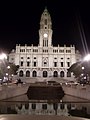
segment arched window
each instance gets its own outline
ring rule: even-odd
[[[25,103],[25,109],[29,109],[29,103]]]
[[[71,77],[71,72],[67,72],[67,77]]]
[[[19,72],[19,76],[22,77],[23,77],[23,71],[22,70]]]
[[[26,71],[26,77],[30,77],[30,71]]]
[[[20,111],[22,108],[22,104],[20,104],[17,106]]]
[[[55,111],[56,110],[58,109],[58,104],[57,103],[53,103],[53,107]]]
[[[43,71],[43,77],[47,77],[48,74],[47,71]]]
[[[58,77],[58,73],[59,72],[55,71],[54,70],[53,77]]]
[[[64,109],[65,105],[64,107],[64,103],[61,103],[60,106],[61,109]]]
[[[37,72],[35,71],[33,71],[32,75],[33,77],[37,77]]]
[[[61,71],[60,73],[60,77],[64,77],[64,71]]]

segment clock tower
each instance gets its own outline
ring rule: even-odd
[[[48,47],[52,46],[52,24],[50,15],[46,7],[45,9],[41,16],[40,24],[39,37],[39,46],[42,47]]]

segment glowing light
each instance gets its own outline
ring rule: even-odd
[[[84,59],[84,61],[89,61],[90,59],[90,54],[88,54]]]
[[[12,78],[14,76],[12,73]]]
[[[82,70],[84,70],[84,67],[82,67]]]
[[[46,39],[48,35],[45,33],[44,36]]]
[[[8,76],[8,73],[6,73],[6,76]]]
[[[7,59],[7,57],[5,53],[1,53],[3,54],[0,54],[0,60]]]
[[[10,66],[7,66],[8,69],[10,69]]]

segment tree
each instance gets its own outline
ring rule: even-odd
[[[12,63],[10,63],[7,61],[1,61],[0,64],[0,78],[3,79],[4,77],[4,75],[5,77],[7,72],[11,77],[12,73],[14,75],[16,75],[19,68],[19,66]],[[7,67],[8,65],[10,68],[9,70]]]
[[[17,75],[17,72],[19,68],[19,65],[16,65],[12,63],[9,63],[10,69],[9,74]]]
[[[78,62],[73,64],[68,70],[69,72],[73,72],[73,73],[76,79],[77,78],[79,81],[86,82],[90,79],[87,78],[90,78],[90,61],[86,62],[88,61],[84,61],[82,62]]]
[[[82,68],[81,62],[76,62],[78,63],[74,63],[68,70],[69,72],[73,72],[73,73],[76,78],[80,76],[82,71],[81,66]]]

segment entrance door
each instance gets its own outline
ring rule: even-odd
[[[37,72],[35,71],[34,70],[32,76],[35,77],[37,77]]]
[[[43,77],[47,77],[47,71],[43,71]]]
[[[64,77],[64,71],[61,71],[60,73],[60,77]]]

